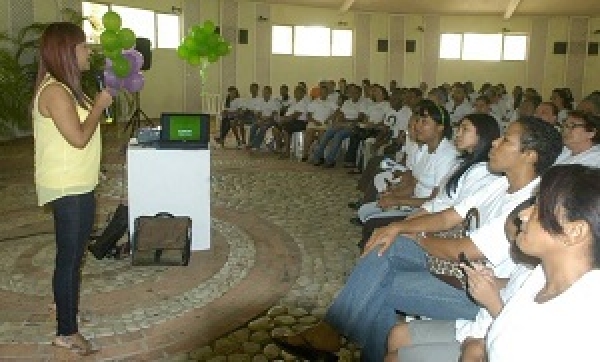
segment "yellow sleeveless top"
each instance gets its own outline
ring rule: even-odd
[[[40,206],[64,196],[82,194],[93,190],[98,183],[101,153],[101,141],[99,125],[86,146],[82,149],[78,149],[70,145],[61,134],[51,118],[43,116],[39,111],[38,105],[39,95],[46,86],[53,83],[61,84],[71,94],[70,90],[64,84],[57,82],[54,78],[47,76],[35,95],[32,112],[35,153],[35,182],[38,200]],[[84,122],[90,112],[76,104],[80,122]]]

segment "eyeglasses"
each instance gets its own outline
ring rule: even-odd
[[[564,123],[562,126],[563,129],[569,129],[571,130],[580,127],[585,127],[586,125],[582,123],[571,123],[573,124]]]

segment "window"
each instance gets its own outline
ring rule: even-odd
[[[156,36],[157,40],[156,47],[161,48],[175,49],[180,45],[181,39],[181,35],[179,19],[179,15],[158,13],[156,15]]]
[[[527,50],[527,35],[504,35],[503,58],[505,60],[526,60]]]
[[[440,58],[445,59],[480,60],[481,61],[520,60],[526,60],[527,48],[527,35],[522,35],[512,34],[508,35],[500,34],[477,34],[468,33],[464,34],[442,34],[440,38]]]
[[[440,58],[447,59],[460,59],[461,55],[462,41],[462,34],[441,34],[440,51]]]
[[[463,34],[462,59],[465,60],[475,60],[498,61],[501,59],[502,47],[502,34]]]
[[[272,54],[286,54],[291,55],[293,52],[293,28],[290,26],[272,26]]]
[[[274,25],[272,28],[272,54],[279,54],[301,56],[352,56],[353,48],[353,37],[352,30],[342,29],[331,29],[326,27],[316,26],[288,26]]]
[[[104,31],[102,23],[102,16],[110,10],[114,11],[119,14],[122,20],[122,27],[131,29],[138,38],[146,38],[150,39],[152,48],[169,48],[174,49],[179,46],[181,40],[180,15],[157,13],[150,10],[121,6],[101,4],[83,1],[82,4],[82,14],[91,20],[84,23],[84,30],[87,36],[87,42],[98,44],[100,41],[100,35]]]
[[[331,32],[329,28],[317,26],[294,26],[294,55],[307,56],[331,56]]]
[[[332,29],[331,50],[331,56],[352,56],[353,35],[352,30]]]

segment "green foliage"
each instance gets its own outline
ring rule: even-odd
[[[48,24],[44,23],[33,23],[19,30],[16,35],[12,36],[5,32],[0,32],[0,89],[3,89],[0,93],[0,137],[12,137],[17,130],[26,132],[31,130],[30,108],[33,95],[37,68],[37,62],[36,55],[41,35]],[[79,12],[71,9],[63,9],[61,13],[64,20],[79,24],[85,20]],[[84,89],[90,94],[95,93],[95,83],[92,74],[86,74],[83,79]],[[100,69],[105,59],[97,54],[92,54],[92,69]]]

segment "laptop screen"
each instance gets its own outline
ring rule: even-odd
[[[206,145],[208,145],[209,139],[210,115],[198,113],[161,113],[161,142],[188,143],[196,143]]]

